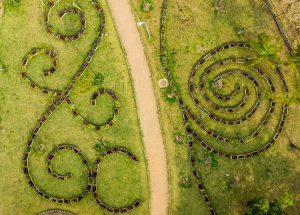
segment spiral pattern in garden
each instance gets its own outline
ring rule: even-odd
[[[262,64],[261,57],[251,45],[246,42],[238,42],[234,41],[223,44],[204,54],[194,65],[191,69],[186,88],[179,86],[185,89],[179,92],[175,90],[178,105],[180,108],[188,139],[188,144],[190,155],[191,170],[193,174],[198,182],[198,188],[204,199],[211,214],[216,214],[208,193],[196,167],[196,157],[195,146],[198,145],[204,150],[217,156],[232,159],[247,159],[257,156],[270,148],[276,141],[283,128],[288,112],[288,106],[282,98],[288,95],[289,91],[288,87],[279,65],[271,60]],[[161,16],[160,37],[160,56],[163,69],[171,85],[175,89],[174,83],[179,83],[174,79],[174,75],[170,70],[168,63],[167,40],[166,36],[167,26],[167,18],[168,0],[163,0]],[[233,131],[238,127],[247,129],[245,133],[234,135]],[[255,141],[260,143],[254,144]]]
[[[119,98],[112,90],[101,88],[91,96],[91,105],[96,105],[96,101],[99,96],[105,94],[111,97],[114,102],[114,107],[113,116],[103,124],[96,124],[86,119],[77,109],[69,96],[79,79],[88,67],[97,50],[104,33],[105,19],[105,15],[103,9],[96,0],[90,0],[91,3],[97,12],[100,22],[96,37],[91,48],[88,52],[84,61],[69,83],[63,91],[49,89],[41,86],[31,78],[27,71],[29,62],[37,55],[49,55],[52,65],[49,69],[43,71],[45,77],[51,75],[56,71],[58,63],[58,54],[54,48],[33,48],[24,58],[22,64],[22,76],[30,85],[33,89],[37,89],[41,92],[53,96],[53,102],[42,115],[35,126],[27,143],[23,159],[23,171],[27,179],[29,184],[37,194],[45,199],[55,202],[68,204],[81,201],[91,191],[99,207],[109,212],[118,213],[126,213],[136,208],[140,205],[140,200],[136,199],[130,205],[123,207],[114,207],[109,205],[102,200],[97,191],[96,178],[98,174],[98,170],[102,160],[109,155],[118,153],[126,156],[133,162],[138,162],[137,157],[127,149],[122,147],[114,147],[109,149],[104,152],[95,160],[94,164],[90,163],[82,151],[74,145],[70,144],[64,144],[56,146],[50,153],[47,158],[48,173],[58,180],[64,181],[73,177],[71,172],[63,175],[56,172],[52,166],[52,162],[55,158],[57,153],[69,151],[79,157],[81,161],[86,168],[86,173],[88,182],[84,190],[79,194],[69,198],[64,198],[55,196],[47,192],[36,184],[29,165],[29,159],[32,153],[33,145],[42,127],[56,110],[65,102],[69,106],[74,116],[80,120],[85,126],[97,131],[102,131],[110,128],[117,120],[119,114],[120,104]],[[72,6],[65,9],[59,9],[58,16],[62,18],[67,14],[76,14],[80,21],[80,29],[72,35],[65,35],[54,30],[50,23],[50,14],[60,1],[49,1],[45,13],[44,18],[45,28],[48,33],[58,39],[66,42],[71,41],[78,40],[83,36],[86,29],[86,22],[84,14],[79,8]]]

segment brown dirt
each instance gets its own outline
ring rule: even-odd
[[[159,122],[157,105],[153,90],[151,75],[144,50],[134,17],[131,11],[128,0],[107,0],[108,4],[117,29],[120,37],[121,42],[126,53],[128,62],[134,85],[137,105],[137,109],[143,136],[143,141],[145,149],[148,166],[151,193],[150,206],[151,215],[166,215],[168,212],[168,185],[167,162],[163,140]]]

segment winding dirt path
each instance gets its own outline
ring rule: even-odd
[[[130,71],[133,79],[137,105],[137,109],[143,136],[143,141],[147,158],[151,193],[150,207],[151,215],[166,215],[168,212],[168,184],[167,163],[164,145],[159,122],[157,105],[153,90],[151,75],[146,58],[141,40],[134,17],[131,10],[128,0],[107,0],[109,7],[117,29],[123,46],[127,55],[127,59],[130,67]]]

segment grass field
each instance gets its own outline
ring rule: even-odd
[[[148,23],[152,39],[149,41],[145,29],[140,29],[148,55],[149,62],[152,69],[153,81],[160,108],[160,115],[165,138],[169,168],[169,180],[171,197],[170,214],[209,214],[207,206],[197,186],[199,181],[194,179],[192,169],[196,170],[200,175],[200,180],[206,189],[212,206],[218,214],[245,214],[247,202],[257,196],[264,196],[270,199],[278,198],[284,191],[293,193],[295,206],[285,210],[289,214],[296,214],[299,209],[299,194],[300,188],[299,179],[299,151],[290,148],[289,143],[293,143],[299,146],[299,135],[300,127],[299,122],[299,72],[290,62],[283,43],[271,18],[260,1],[219,1],[224,3],[217,13],[214,1],[185,0],[187,1],[169,0],[167,12],[165,34],[167,54],[167,64],[169,68],[179,96],[190,110],[200,118],[205,127],[232,140],[230,144],[225,144],[208,135],[190,118],[187,124],[184,126],[181,114],[182,109],[171,99],[165,98],[169,91],[159,89],[157,80],[167,77],[160,63],[160,24],[162,0],[153,0],[153,9],[149,12],[142,11],[140,0],[132,0],[132,7],[135,12],[137,19]],[[219,107],[233,107],[241,102],[244,93],[239,93],[227,102],[221,101],[214,97],[211,90],[214,85],[214,79],[224,72],[242,70],[251,75],[259,84],[258,90],[261,94],[261,101],[256,113],[240,125],[226,125],[214,121],[205,113],[205,109],[222,119],[229,121],[241,118],[251,110],[257,100],[255,87],[250,81],[239,75],[231,75],[221,78],[223,87],[214,89],[218,95],[226,96],[234,92],[236,84],[240,85],[242,89],[249,89],[250,94],[245,106],[231,113],[216,110],[201,96],[201,91],[197,91],[196,98],[200,101],[201,107],[197,107],[192,99],[189,90],[189,81],[191,72],[196,63],[208,52],[223,44],[233,41],[253,43],[262,32],[270,38],[269,42],[276,47],[281,71],[289,89],[287,94],[284,89],[272,63],[265,57],[245,65],[233,64],[225,65],[212,70],[204,84],[204,89],[211,101]],[[210,147],[231,154],[239,154],[251,152],[264,147],[274,134],[281,117],[281,109],[284,103],[288,104],[289,111],[283,128],[274,146],[257,156],[247,159],[238,160],[230,159],[208,152],[199,146],[199,142],[195,141],[192,151],[195,161],[195,168],[191,167],[190,158],[190,152],[186,139],[180,145],[175,139],[175,134],[185,134],[185,126],[191,127]],[[196,70],[195,87],[199,87],[201,76],[210,65],[227,58],[251,58],[256,57],[254,52],[249,50],[232,48],[221,52],[208,59],[203,66]],[[270,98],[276,102],[276,108],[267,123],[256,138],[250,138],[246,144],[239,144],[236,140],[250,136],[260,124],[268,109]],[[267,85],[261,76],[251,69],[252,64],[258,64],[271,80],[275,88],[275,93],[270,93]]]
[[[149,214],[149,194],[146,162],[144,156],[143,148],[129,71],[105,1],[98,1],[105,13],[105,22],[104,35],[92,60],[84,73],[76,82],[69,96],[78,112],[90,123],[98,125],[107,124],[113,117],[117,103],[109,95],[105,94],[98,96],[96,106],[91,106],[91,96],[100,88],[110,89],[117,95],[120,106],[119,113],[113,125],[106,130],[96,131],[86,126],[73,115],[69,105],[65,102],[60,105],[42,127],[35,138],[29,157],[29,166],[30,174],[35,185],[46,194],[61,198],[71,198],[80,194],[85,190],[89,182],[86,168],[79,156],[70,151],[60,151],[56,153],[51,165],[52,170],[59,175],[73,174],[71,178],[66,180],[59,180],[48,173],[47,157],[60,144],[70,144],[79,148],[89,163],[93,164],[97,157],[108,148],[115,147],[125,147],[138,158],[138,162],[134,162],[121,152],[104,157],[99,166],[98,175],[95,181],[97,192],[103,202],[113,207],[126,207],[137,199],[141,202],[140,206],[133,210],[130,214]],[[52,90],[64,92],[67,86],[84,61],[96,37],[100,22],[97,12],[90,1],[76,1],[76,6],[85,16],[85,30],[81,37],[73,42],[60,40],[47,33],[44,20],[44,15],[46,7],[41,0],[23,0],[16,5],[4,0],[5,12],[0,29],[0,60],[6,70],[0,72],[0,159],[1,163],[0,196],[1,205],[0,210],[0,215],[35,214],[50,209],[63,209],[76,214],[109,214],[98,206],[91,191],[79,202],[68,204],[56,203],[42,198],[30,187],[23,171],[23,158],[27,143],[38,120],[54,100],[53,96],[41,92],[38,88],[33,89],[22,77],[22,60],[33,48],[53,48],[57,54],[57,71],[45,77],[42,72],[52,66],[51,58],[44,54],[38,54],[29,61],[27,68],[27,76],[39,86]],[[72,1],[64,0],[55,5],[49,17],[49,21],[53,29],[63,35],[71,36],[77,33],[81,27],[80,19],[73,13],[66,13],[61,19],[57,13],[62,9],[72,7]]]

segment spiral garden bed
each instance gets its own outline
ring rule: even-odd
[[[295,167],[297,152],[289,147],[289,141],[297,141],[299,128],[291,119],[296,116],[297,103],[290,102],[296,91],[294,81],[295,69],[282,65],[283,60],[276,61],[265,58],[251,45],[259,33],[266,33],[279,48],[278,55],[285,60],[287,54],[279,34],[275,34],[276,27],[262,4],[248,1],[225,1],[221,13],[212,2],[201,3],[193,0],[182,1],[162,0],[153,3],[162,6],[147,14],[137,11],[137,1],[133,1],[133,5],[142,20],[146,21],[151,29],[160,28],[160,34],[150,43],[146,42],[146,35],[141,31],[149,55],[155,81],[166,77],[176,98],[176,105],[160,102],[161,116],[164,129],[170,168],[171,203],[170,212],[176,214],[185,214],[187,210],[191,214],[244,214],[249,200],[259,196],[279,196],[283,190],[296,194],[300,184],[294,181],[299,170]],[[160,68],[156,55],[158,48],[154,43],[160,43]],[[186,135],[185,140],[178,141],[177,134]],[[157,90],[158,97],[164,100],[164,95],[161,90]],[[296,207],[290,211],[292,215],[297,209]],[[159,25],[154,20],[160,19]]]
[[[73,2],[67,1],[49,1],[45,5],[40,1],[23,2],[16,8],[8,8],[7,19],[24,26],[16,30],[17,34],[13,33],[5,22],[0,36],[3,47],[0,51],[3,60],[8,66],[11,76],[7,77],[7,84],[11,83],[14,72],[18,70],[18,77],[23,78],[20,83],[16,82],[12,88],[14,95],[19,95],[26,100],[19,102],[20,106],[15,106],[14,114],[7,113],[2,123],[6,123],[5,127],[10,133],[14,133],[11,126],[23,123],[18,132],[31,130],[29,135],[13,135],[17,142],[27,139],[23,153],[22,164],[22,174],[14,177],[23,179],[15,183],[12,190],[18,188],[21,195],[15,198],[12,194],[12,201],[3,209],[5,214],[21,214],[26,211],[30,214],[81,214],[130,213],[134,214],[147,213],[148,209],[148,197],[147,176],[132,89],[126,64],[111,20],[104,15],[109,12],[106,7],[102,7],[103,2],[93,1]],[[92,82],[97,71],[103,73],[106,81],[97,85]],[[36,29],[40,39],[32,39],[28,36],[20,37],[21,33],[29,31],[31,35]],[[53,78],[60,79],[64,86],[57,86]],[[11,186],[7,176],[3,176],[7,188]],[[9,49],[13,45],[20,44],[20,49]],[[12,146],[10,140],[6,140],[10,152]],[[10,106],[10,102],[4,99],[6,108]],[[18,56],[23,51],[23,59],[17,60]],[[34,107],[26,107],[25,103],[34,104]],[[104,142],[108,144],[100,146],[101,150],[95,148]],[[30,26],[22,25],[24,21],[31,24]],[[10,96],[9,90],[3,95]],[[6,55],[5,50],[9,50],[10,54]],[[39,18],[41,22],[32,22]],[[15,117],[20,120],[14,122]],[[1,108],[1,117],[4,115]],[[89,95],[88,99],[82,98]],[[17,171],[11,171],[14,175]]]

